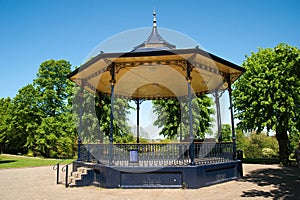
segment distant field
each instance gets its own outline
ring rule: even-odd
[[[61,159],[48,159],[33,157],[20,156],[4,154],[1,154],[0,157],[0,169],[9,168],[14,168],[31,167],[44,166],[53,165],[61,161],[62,161],[62,165],[63,164],[69,163],[73,161],[73,159],[69,159],[65,160]]]

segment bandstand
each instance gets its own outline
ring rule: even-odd
[[[236,158],[236,147],[232,105],[231,100],[231,85],[245,70],[234,64],[197,47],[188,49],[176,49],[175,45],[169,43],[159,35],[156,24],[156,15],[155,11],[152,31],[147,40],[129,52],[113,53],[106,53],[102,52],[68,75],[69,79],[74,82],[81,88],[81,92],[86,91],[92,94],[100,93],[110,97],[110,126],[109,143],[82,143],[80,136],[82,128],[82,109],[79,113],[78,159],[73,164],[73,174],[78,174],[75,178],[75,185],[86,185],[95,184],[107,188],[197,188],[226,181],[242,178],[242,162]],[[141,101],[146,100],[181,98],[187,99],[188,105],[188,141],[182,141],[182,134],[178,143],[148,143],[144,144],[139,142],[139,128],[137,132],[137,142],[133,144],[115,144],[114,139],[114,117],[113,110],[116,97],[121,98],[123,97],[135,101],[138,108]],[[218,142],[203,141],[199,142],[194,139],[193,127],[192,98],[201,94],[213,94],[216,103],[217,127],[217,133],[221,134],[221,123],[219,99],[220,95],[224,91],[228,92],[230,107],[228,114],[231,116],[232,142],[222,142],[220,138]]]

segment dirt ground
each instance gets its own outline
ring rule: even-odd
[[[267,165],[243,164],[244,178],[240,180],[228,182],[198,189],[105,189],[93,186],[85,187],[79,187],[65,188],[64,185],[56,185],[55,171],[53,171],[51,166],[30,168],[14,169],[4,169],[0,170],[0,199],[4,200],[9,199],[57,199],[93,199],[116,200],[141,200],[166,199],[170,200],[191,199],[195,200],[202,199],[220,199],[225,200],[250,198],[251,199],[300,199],[300,169],[296,168],[287,168],[276,165]]]

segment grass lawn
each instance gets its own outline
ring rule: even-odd
[[[0,154],[0,169],[9,168],[14,168],[29,167],[46,166],[53,165],[61,161],[63,161],[62,164],[66,164],[72,162],[73,160],[74,159],[69,159],[65,160],[61,159],[47,159],[35,157],[17,156],[16,155]]]

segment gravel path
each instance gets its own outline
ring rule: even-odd
[[[56,199],[70,199],[74,200],[79,199],[93,199],[116,200],[123,200],[127,199],[133,200],[138,199],[142,200],[165,199],[171,200],[190,199],[196,200],[201,199],[220,199],[224,200],[237,199],[243,199],[246,197],[252,199],[300,199],[300,169],[296,168],[286,168],[275,165],[264,165],[244,164],[244,177],[242,180],[232,181],[198,189],[105,189],[93,186],[85,187],[81,187],[65,188],[64,185],[56,185],[55,173],[51,166],[43,167],[15,169],[4,169],[0,170],[0,200],[13,199]]]

